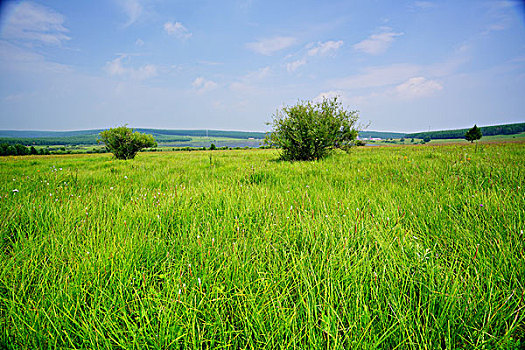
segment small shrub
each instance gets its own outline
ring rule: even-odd
[[[144,148],[152,147],[156,147],[157,144],[152,135],[143,134],[138,132],[132,132],[134,130],[122,125],[121,127],[113,128],[101,132],[99,142],[103,142],[108,150],[114,154],[117,159],[125,160],[134,158],[137,152]]]
[[[358,111],[346,111],[336,97],[332,99],[325,99],[321,102],[313,103],[308,101],[298,103],[294,106],[284,108],[273,116],[273,120],[270,124],[273,130],[267,136],[265,143],[271,145],[279,145],[282,150],[281,159],[286,160],[312,160],[324,158],[335,148],[348,149],[357,136],[355,125],[358,119]]]

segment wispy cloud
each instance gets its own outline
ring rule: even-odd
[[[271,72],[271,67],[267,66],[254,71],[249,73],[244,77],[245,80],[250,81],[254,81],[261,80],[267,77],[268,77]]]
[[[63,25],[65,20],[64,16],[48,7],[30,2],[22,2],[7,9],[7,19],[2,33],[2,37],[13,40],[29,41],[35,43],[59,45],[63,42],[71,38],[65,34],[69,30]]]
[[[139,68],[127,67],[123,65],[123,60],[127,59],[130,56],[124,55],[120,55],[120,56],[111,61],[106,62],[105,70],[110,76],[114,76],[133,79],[134,80],[143,80],[148,79],[154,77],[158,75],[158,71],[157,66],[151,64],[147,64],[140,67]]]
[[[264,80],[270,75],[272,70],[268,65],[255,71],[250,72],[243,76],[237,81],[230,84],[230,87],[232,90],[242,92],[255,91],[257,84]]]
[[[180,22],[166,22],[164,25],[164,30],[170,35],[172,35],[180,39],[189,39],[192,35],[192,33]]]
[[[296,39],[292,37],[275,37],[271,38],[263,39],[253,42],[247,43],[246,47],[255,52],[260,54],[267,55],[271,55],[276,52],[287,48],[296,43]]]
[[[12,44],[5,40],[0,40],[0,68],[6,69],[12,72],[30,72],[30,74],[41,73],[47,72],[48,73],[55,74],[68,73],[73,71],[72,67],[67,65],[48,61],[43,55],[22,46]]]
[[[504,0],[500,1],[496,1],[485,4],[488,8],[488,14],[491,19],[492,23],[488,25],[481,35],[486,35],[493,32],[505,30],[511,24],[512,20],[512,16],[510,12],[514,11],[515,6],[525,6],[517,1],[511,1]]]
[[[308,50],[308,55],[311,56],[323,56],[330,55],[334,53],[343,45],[343,40],[338,40],[340,41],[333,41],[319,42],[313,46],[313,47]]]
[[[424,10],[434,8],[438,6],[433,2],[429,1],[415,1],[412,6],[414,8],[422,9]]]
[[[423,77],[414,77],[409,79],[401,84],[395,87],[393,93],[399,97],[406,99],[411,99],[425,97],[430,96],[439,91],[443,89],[443,86],[438,82],[434,80],[429,80]]]
[[[373,34],[368,38],[352,46],[354,49],[360,51],[370,54],[375,55],[383,53],[391,46],[396,37],[403,35],[405,33],[398,33],[394,32],[389,28],[384,28],[383,27],[384,31],[378,34]]]
[[[213,90],[213,89],[217,88],[218,84],[215,82],[211,80],[207,80],[203,77],[198,77],[193,81],[192,86],[195,88],[198,93],[202,93]]]
[[[291,72],[295,72],[298,68],[306,64],[306,60],[304,59],[300,59],[295,61],[287,63],[286,66],[287,71],[291,73]]]
[[[127,27],[131,25],[136,22],[143,13],[143,7],[139,0],[117,0],[123,11],[127,17],[127,22],[123,26]]]
[[[380,66],[374,66],[363,69],[362,73],[339,79],[332,81],[331,85],[339,89],[357,89],[382,87],[401,83],[402,82],[409,78],[420,74],[422,70],[421,66],[409,64],[392,64],[394,65]]]
[[[142,39],[138,38],[135,42],[135,45],[139,47],[143,46],[144,45],[144,41]]]

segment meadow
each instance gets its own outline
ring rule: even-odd
[[[353,148],[349,154],[338,152],[320,162],[281,162],[277,150],[247,150],[141,153],[132,161],[117,161],[108,154],[0,157],[0,348],[131,349],[207,348],[456,349],[517,349],[525,347],[524,287],[525,144],[519,143],[471,145],[435,145]]]

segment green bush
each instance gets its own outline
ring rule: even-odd
[[[346,111],[336,97],[332,99],[325,99],[321,102],[313,103],[309,101],[298,103],[294,106],[284,108],[273,116],[273,121],[268,124],[272,126],[272,132],[268,134],[265,143],[269,145],[276,145],[282,148],[281,158],[285,160],[311,160],[324,158],[335,148],[348,149],[357,136],[355,125],[358,119],[358,111]]]
[[[143,134],[138,132],[133,132],[133,129],[124,126],[113,128],[101,132],[99,141],[105,144],[107,149],[114,154],[116,158],[125,160],[134,158],[137,152],[144,148],[153,147],[158,146],[152,135]]]
[[[477,127],[477,125],[475,125],[465,133],[465,138],[466,140],[471,142],[472,144],[475,140],[479,140],[482,136],[482,133],[480,128]]]

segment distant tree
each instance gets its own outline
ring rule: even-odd
[[[401,138],[400,141],[400,142],[404,143],[405,142],[405,138]]]
[[[413,143],[415,142],[414,138],[412,138],[410,142]]]
[[[17,155],[17,149],[13,146],[9,145],[11,146],[8,146],[6,151],[6,155]]]
[[[427,143],[431,141],[431,137],[429,136],[425,136],[423,139],[424,143]]]
[[[211,143],[210,148],[208,149],[212,150],[216,150],[216,147],[214,143]]]
[[[482,136],[482,133],[480,128],[477,127],[477,125],[475,125],[465,133],[465,138],[466,140],[471,142],[472,144],[475,140],[479,140]]]
[[[118,127],[103,131],[100,134],[99,144],[101,142],[105,144],[107,149],[114,154],[117,159],[125,160],[134,158],[137,152],[144,148],[153,147],[158,146],[152,135],[143,134],[138,132],[132,132],[134,130],[125,126]]]
[[[19,144],[15,144],[14,146],[16,151],[16,155],[25,155],[29,154],[29,150],[26,146]]]
[[[285,107],[274,115],[271,123],[272,131],[267,136],[265,143],[269,145],[276,145],[282,148],[281,158],[285,160],[309,160],[320,159],[328,155],[331,150],[335,148],[348,149],[357,136],[356,123],[358,119],[358,111],[346,111],[336,97],[332,99],[325,99],[321,102],[313,103],[309,101],[297,103],[295,106]]]
[[[4,156],[8,155],[7,151],[9,147],[9,144],[7,143],[3,143],[1,144],[0,145],[0,156]]]
[[[33,155],[37,155],[38,153],[38,152],[34,146],[31,146],[30,149],[30,154]]]

